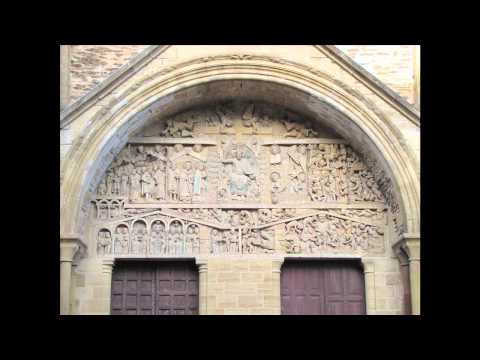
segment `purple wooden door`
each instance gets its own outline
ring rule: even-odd
[[[156,270],[156,280],[157,284],[156,291],[156,313],[162,315],[189,315],[198,314],[198,273],[194,267],[190,266],[186,266],[186,263],[172,263],[168,266],[158,266]]]
[[[360,315],[365,314],[364,283],[363,272],[356,262],[344,261],[329,261],[317,262],[311,261],[295,262],[291,261],[284,264],[282,268],[281,277],[282,314],[293,315]]]
[[[128,315],[183,314],[198,314],[198,273],[194,264],[187,262],[121,262],[115,265],[112,276],[111,309],[111,314]]]

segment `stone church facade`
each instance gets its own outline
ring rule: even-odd
[[[420,117],[417,107],[408,102],[418,103],[418,89],[412,81],[412,97],[406,100],[377,79],[335,46],[160,46],[124,47],[123,56],[113,54],[117,66],[108,60],[109,52],[96,56],[114,67],[94,87],[86,74],[72,67],[76,58],[66,46],[61,49],[62,108],[60,121],[61,171],[60,266],[61,314],[139,314],[143,315],[178,314],[392,314],[420,314]]]

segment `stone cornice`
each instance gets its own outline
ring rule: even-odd
[[[151,61],[157,55],[165,51],[170,46],[166,45],[151,45],[142,51],[120,68],[112,72],[110,76],[109,76],[99,84],[61,111],[60,116],[60,127],[62,128],[66,126],[72,121],[74,116],[80,114],[90,106],[98,102],[106,94],[114,89],[123,81],[134,75],[136,73]]]
[[[348,72],[353,75],[356,79],[360,81],[372,91],[398,110],[417,126],[420,126],[420,111],[394,91],[373,75],[349,57],[335,46],[331,45],[324,45],[320,46],[316,45],[315,48],[323,53],[327,53],[335,58],[340,65]]]

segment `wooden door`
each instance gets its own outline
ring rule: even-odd
[[[363,272],[359,264],[351,261],[324,261],[320,262],[308,261],[286,261],[282,268],[281,279],[281,290],[282,314],[295,315],[360,315],[365,314],[365,296]]]
[[[142,262],[124,261],[115,265],[112,276],[111,309],[111,314],[128,315],[145,315],[198,314],[198,271],[193,263],[184,261],[170,262]]]

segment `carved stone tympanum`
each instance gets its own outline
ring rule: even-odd
[[[221,256],[232,254],[323,254],[330,253],[381,254],[386,250],[384,239],[388,207],[394,216],[398,210],[389,179],[370,160],[365,161],[336,134],[289,110],[260,102],[232,101],[188,110],[154,122],[135,135],[113,161],[97,188],[97,195],[94,199],[97,249],[97,255],[170,257],[189,256],[208,253]]]

